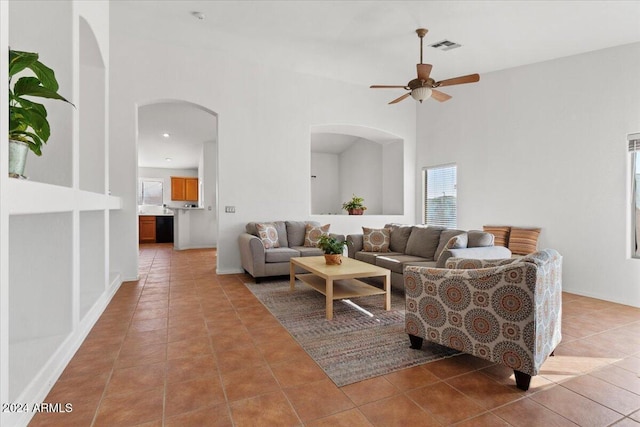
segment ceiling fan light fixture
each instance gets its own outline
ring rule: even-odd
[[[422,101],[431,97],[432,93],[432,89],[428,87],[420,87],[413,89],[411,92],[411,97],[416,100],[422,103]]]

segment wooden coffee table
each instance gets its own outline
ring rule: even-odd
[[[326,296],[326,318],[330,321],[333,317],[333,301],[337,300],[364,296],[385,294],[384,310],[390,310],[391,301],[390,296],[390,270],[343,256],[341,265],[327,265],[323,256],[314,257],[296,257],[290,259],[290,290],[295,291],[295,279],[297,278],[319,292]],[[384,289],[369,285],[356,278],[383,277]],[[305,274],[295,274],[296,265],[309,272]]]

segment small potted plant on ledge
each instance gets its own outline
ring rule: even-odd
[[[26,157],[29,149],[40,157],[42,145],[46,143],[50,135],[50,127],[47,118],[47,111],[44,105],[35,102],[28,98],[47,98],[60,100],[72,104],[62,96],[57,93],[59,87],[53,70],[40,62],[36,53],[9,50],[9,175],[18,178],[22,178],[26,161]],[[26,69],[30,70],[34,76],[23,76],[18,79],[12,87],[12,77]]]
[[[364,199],[361,197],[359,197],[354,194],[351,200],[347,202],[343,203],[342,208],[347,211],[349,215],[362,215],[367,208],[367,207],[363,205]]]
[[[334,237],[324,234],[318,239],[317,247],[323,250],[326,264],[329,265],[338,265],[342,264],[342,255],[344,248],[348,243],[345,241],[341,241]]]

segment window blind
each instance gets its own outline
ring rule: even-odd
[[[440,226],[448,228],[456,228],[457,224],[457,165],[444,165],[426,169],[424,187],[425,191],[424,198],[425,202],[424,211],[425,222],[427,225]]]
[[[637,133],[633,134],[629,134],[628,137],[628,144],[629,152],[633,152],[640,151],[640,133]]]

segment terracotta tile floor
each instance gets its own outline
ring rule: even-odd
[[[30,426],[425,426],[457,425],[462,426],[640,426],[640,309],[570,294],[564,294],[563,341],[526,393],[517,389],[510,370],[467,355],[438,361],[338,388],[242,284],[243,275],[215,275],[215,250],[173,251],[170,245],[143,245],[140,250],[140,281],[124,283],[47,397],[46,402],[72,402],[74,412],[62,414],[37,414]]]

